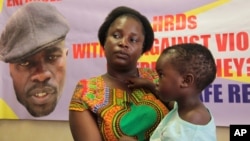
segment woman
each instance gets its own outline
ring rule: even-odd
[[[100,43],[104,49],[107,62],[107,72],[103,75],[91,78],[87,80],[80,80],[76,87],[75,91],[70,104],[69,122],[72,134],[75,141],[99,141],[104,140],[111,141],[132,139],[141,141],[148,140],[153,131],[164,116],[168,113],[168,109],[153,94],[155,88],[152,82],[158,80],[158,76],[153,70],[144,68],[137,68],[137,62],[142,54],[151,49],[154,39],[154,34],[151,26],[146,17],[142,15],[136,10],[124,6],[115,8],[106,18],[104,22],[99,29],[98,36]],[[135,81],[141,81],[137,84],[144,84],[148,89],[136,85]]]

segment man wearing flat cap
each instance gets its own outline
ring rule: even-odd
[[[41,2],[30,2],[17,10],[9,19],[1,34],[0,41],[0,60],[9,63],[10,75],[13,81],[13,85],[17,99],[22,105],[24,105],[30,114],[35,117],[40,117],[48,115],[54,110],[61,95],[63,89],[66,70],[66,63],[67,49],[65,43],[65,37],[69,31],[69,27],[68,23],[62,14],[53,6],[47,3]]]

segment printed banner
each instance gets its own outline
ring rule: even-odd
[[[250,33],[250,0],[204,0],[200,1],[194,0],[185,1],[179,0],[153,0],[133,1],[119,0],[121,1],[105,0],[72,0],[39,0],[56,6],[69,22],[70,26],[70,30],[66,38],[66,44],[69,50],[67,58],[67,65],[66,80],[62,95],[59,100],[54,111],[47,116],[41,117],[35,117],[31,116],[24,106],[19,103],[15,94],[11,77],[9,71],[10,71],[9,64],[0,61],[0,119],[24,119],[47,120],[68,120],[68,109],[71,97],[75,88],[76,84],[80,79],[93,77],[105,73],[106,69],[106,61],[104,57],[104,53],[100,46],[97,37],[98,28],[104,20],[108,13],[114,8],[122,5],[131,7],[136,9],[148,17],[151,23],[155,33],[155,39],[153,49],[142,56],[137,67],[146,67],[155,68],[155,64],[156,60],[163,49],[179,43],[193,42],[200,43],[208,47],[212,52],[216,60],[217,68],[217,77],[213,84],[203,91],[201,95],[201,99],[213,114],[217,126],[228,126],[231,124],[250,124],[250,47],[249,43]],[[38,0],[5,0],[0,2],[0,31],[1,33],[7,21],[11,14],[26,3]]]

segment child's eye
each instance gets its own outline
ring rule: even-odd
[[[162,78],[163,76],[163,74],[162,73],[158,73],[159,78]]]

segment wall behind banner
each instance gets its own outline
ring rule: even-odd
[[[204,0],[200,1],[194,0],[185,1],[181,0],[145,0],[140,4],[136,1],[130,1],[122,0],[118,1],[110,0],[97,0],[93,1],[89,0],[40,0],[48,2],[56,6],[69,21],[71,29],[66,39],[66,43],[69,49],[66,82],[63,94],[54,112],[48,116],[40,118],[32,117],[23,106],[19,104],[15,97],[11,81],[7,64],[0,62],[0,119],[49,120],[68,121],[68,106],[76,84],[80,78],[87,78],[105,73],[106,63],[103,52],[98,42],[97,35],[98,28],[112,8],[122,5],[134,8],[146,15],[151,22],[155,33],[155,40],[153,49],[145,54],[140,60],[138,64],[139,67],[147,67],[154,68],[156,60],[163,49],[174,44],[186,42],[196,42],[206,45],[211,50],[215,57],[218,71],[216,80],[207,89],[202,92],[201,97],[202,101],[206,104],[214,116],[216,125],[229,127],[230,124],[250,124],[250,112],[250,58],[249,54],[250,50],[250,0]],[[0,2],[0,33],[9,16],[17,9],[28,1],[26,0],[5,0]],[[22,121],[20,126],[25,126]],[[12,122],[19,123],[17,120]]]
[[[73,141],[73,139],[70,132],[69,126],[67,121],[43,121],[17,120],[12,121],[10,120],[0,120],[0,141]],[[229,128],[227,127],[217,127],[217,141],[229,141]]]

